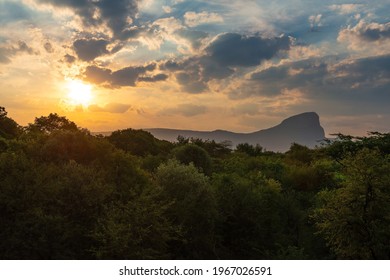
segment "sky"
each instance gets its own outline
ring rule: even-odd
[[[365,135],[369,131],[389,132],[390,114],[390,0],[355,1],[291,0],[217,0],[0,0],[0,105],[6,108],[10,117],[22,125],[33,122],[34,118],[54,112],[67,117],[82,127],[97,132],[128,128],[169,128],[203,130],[223,129],[238,132],[252,132],[276,125],[289,116],[305,112],[317,112],[327,135],[334,133]]]

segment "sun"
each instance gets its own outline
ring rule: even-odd
[[[88,106],[90,103],[92,99],[91,86],[83,83],[82,81],[76,80],[72,80],[67,83],[68,95],[68,97],[70,101],[73,105],[79,105]]]

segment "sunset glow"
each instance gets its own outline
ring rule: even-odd
[[[90,105],[90,103],[92,99],[91,86],[85,84],[80,81],[76,80],[71,80],[73,81],[69,81],[67,85],[68,89],[68,97],[70,101],[73,105],[81,105],[86,106]]]
[[[161,127],[200,130],[222,129],[238,132],[251,132],[276,125],[287,117],[305,112],[317,112],[327,134],[340,132],[355,135],[364,135],[369,131],[388,131],[390,96],[390,38],[390,1],[324,1],[320,0],[306,1],[294,0],[258,1],[143,0],[106,1],[0,0],[0,102],[14,119],[23,125],[31,122],[35,117],[53,112],[66,115],[92,131],[104,131],[130,127],[135,128]]]

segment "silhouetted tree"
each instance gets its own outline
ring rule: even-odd
[[[247,143],[241,143],[237,145],[235,151],[238,152],[247,154],[247,155],[255,157],[261,155],[264,148],[259,145],[258,144],[254,146]]]
[[[155,155],[162,153],[168,153],[174,145],[166,141],[160,140],[156,138],[150,133],[146,131],[142,130],[126,129],[122,130],[115,131],[109,136],[107,138],[114,146],[118,148],[131,153],[138,156]]]
[[[47,134],[49,134],[55,131],[64,130],[73,131],[77,131],[78,129],[77,125],[73,122],[69,120],[65,117],[59,115],[55,113],[50,113],[47,117],[43,116],[35,119],[34,123],[30,124],[27,126],[27,130],[31,132],[41,132]]]
[[[14,138],[18,136],[20,134],[21,130],[18,124],[12,119],[7,116],[7,112],[4,107],[0,107],[0,138],[2,137],[8,139]]]

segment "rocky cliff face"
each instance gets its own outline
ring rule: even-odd
[[[274,151],[284,152],[288,150],[292,143],[296,143],[307,146],[311,148],[319,144],[319,141],[325,139],[325,133],[323,128],[321,127],[319,117],[315,112],[307,112],[287,118],[278,125],[270,128],[250,133],[235,133],[227,131],[219,130],[207,132],[203,131],[177,130],[169,129],[145,129],[150,132],[157,138],[171,141],[175,141],[179,135],[186,137],[200,138],[204,140],[215,140],[216,142],[227,141],[231,141],[234,147],[235,146],[240,143],[248,143],[254,145],[259,144],[267,150]]]

